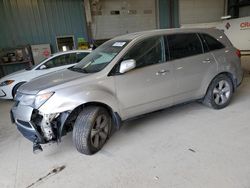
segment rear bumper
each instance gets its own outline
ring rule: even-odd
[[[237,81],[236,79],[237,84],[236,82],[236,87],[239,87],[241,84],[243,80],[244,76],[244,72],[241,68],[241,73],[239,75]]]

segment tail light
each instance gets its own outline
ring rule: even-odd
[[[240,58],[241,57],[241,53],[240,50],[237,49],[236,51],[236,55]]]

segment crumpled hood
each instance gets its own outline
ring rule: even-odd
[[[22,85],[18,90],[19,92],[27,94],[36,94],[41,91],[58,85],[66,83],[79,78],[82,78],[88,75],[88,74],[81,73],[72,71],[67,69],[65,69],[63,70],[47,74],[34,79],[27,83]]]

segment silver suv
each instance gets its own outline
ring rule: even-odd
[[[41,144],[58,141],[68,132],[73,130],[73,141],[76,148],[79,152],[90,155],[100,150],[113,132],[121,127],[121,122],[130,118],[192,100],[199,100],[208,106],[217,109],[223,108],[229,104],[233,93],[241,82],[243,75],[240,62],[240,52],[235,49],[222,31],[214,29],[172,29],[170,30],[158,30],[135,33],[117,37],[108,41],[84,58],[80,63],[67,69],[43,76],[21,86],[15,97],[15,103],[11,111],[12,120],[23,135],[34,143],[33,152],[42,150]]]

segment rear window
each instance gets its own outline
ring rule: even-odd
[[[205,43],[205,48],[204,46],[205,52],[207,51],[211,51],[221,49],[225,47],[224,45],[217,40],[211,36],[210,36],[207,34],[201,34],[203,39]]]
[[[168,35],[167,38],[169,48],[170,56],[171,59],[177,59],[186,57],[194,55],[202,54],[203,53],[202,49],[202,45],[198,36],[196,33],[189,33],[185,34],[180,34]]]

